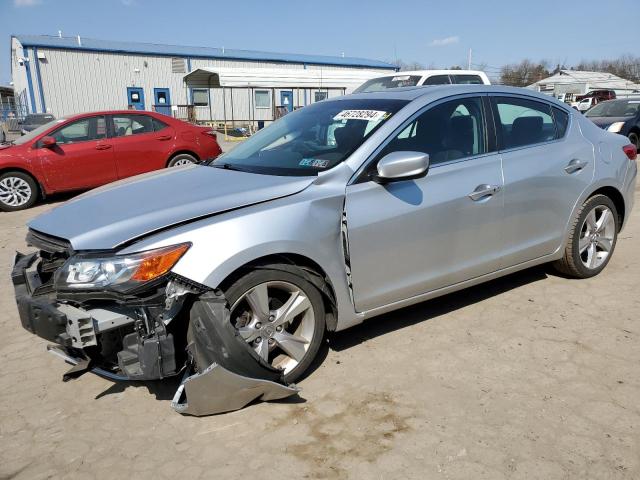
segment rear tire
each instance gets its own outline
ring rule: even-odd
[[[18,171],[9,171],[0,175],[0,211],[4,211],[9,212],[23,210],[29,208],[35,204],[39,195],[39,188],[37,182],[28,174]]]
[[[183,166],[197,163],[197,159],[193,156],[189,154],[184,153],[182,154],[178,154],[171,158],[167,165],[168,168],[179,166]]]
[[[563,258],[553,263],[554,267],[560,272],[568,276],[576,278],[588,278],[599,274],[606,266],[610,260],[615,248],[620,220],[614,203],[610,198],[602,194],[598,194],[586,200],[579,210],[573,223]]]

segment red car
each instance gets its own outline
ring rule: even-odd
[[[0,210],[13,211],[30,207],[41,197],[58,192],[93,188],[117,180],[158,169],[192,163],[217,157],[221,152],[215,132],[208,127],[197,126],[154,112],[124,110],[82,114],[56,120],[40,127],[12,142],[0,145]]]

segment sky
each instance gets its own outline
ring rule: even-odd
[[[533,2],[517,0],[449,0],[445,1],[413,0],[325,0],[312,2],[301,0],[240,0],[235,2],[208,0],[0,0],[0,42],[4,42],[4,48],[0,48],[0,84],[10,83],[10,35],[15,34],[41,34],[75,36],[112,40],[196,46],[207,46],[279,52],[353,56],[390,61],[420,62],[426,66],[444,68],[455,65],[466,66],[469,48],[472,52],[472,67],[483,63],[489,76],[495,76],[502,65],[527,58],[533,60],[547,59],[553,64],[575,64],[582,60],[613,58],[637,52],[637,21],[625,21],[624,11],[635,18],[640,0],[537,0]]]

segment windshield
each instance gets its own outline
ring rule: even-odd
[[[381,91],[387,89],[416,86],[422,77],[413,75],[401,75],[389,76],[372,79],[366,82],[356,89],[353,93],[361,93]]]
[[[52,127],[66,120],[64,119],[59,119],[47,123],[20,137],[13,141],[13,144],[18,145],[27,143],[31,141]]]
[[[600,103],[595,106],[586,113],[586,117],[631,117],[638,113],[640,106],[640,100],[635,101],[617,100]]]
[[[311,176],[332,168],[346,159],[377,129],[408,102],[403,100],[379,99],[345,99],[318,102],[286,115],[229,152],[219,157],[209,165],[217,167],[271,175],[300,176]]]

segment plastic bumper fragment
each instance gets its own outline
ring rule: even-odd
[[[187,378],[178,388],[170,406],[180,413],[199,416],[223,413],[240,409],[255,400],[267,401],[282,399],[297,394],[300,390],[294,386],[287,386],[271,381],[245,377],[234,373],[217,364],[212,364],[201,373],[197,373]]]
[[[300,390],[294,385],[285,385],[283,377],[283,372],[264,362],[239,334],[231,323],[226,299],[219,293],[209,292],[201,296],[192,306],[190,316],[190,329],[188,337],[188,351],[199,371],[190,377],[186,374],[173,399],[172,407],[180,413],[195,415],[208,415],[237,410],[258,399],[265,401],[280,399],[297,394]]]

